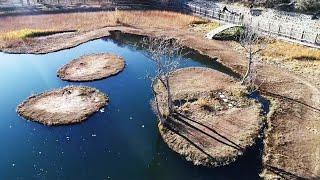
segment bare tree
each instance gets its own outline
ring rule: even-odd
[[[245,74],[242,79],[242,84],[247,86],[250,88],[254,88],[255,86],[255,81],[257,73],[256,64],[257,58],[256,54],[264,49],[265,49],[266,45],[262,39],[257,35],[252,27],[253,26],[248,25],[244,27],[244,31],[241,33],[239,41],[241,46],[243,47],[246,52],[247,60],[247,69]]]
[[[165,105],[167,105],[166,109],[168,110],[167,116],[174,112],[174,108],[169,80],[170,73],[177,69],[180,63],[178,58],[182,56],[183,48],[180,43],[176,40],[163,36],[154,38],[153,37],[143,38],[142,43],[143,47],[147,50],[146,55],[155,62],[156,68],[156,74],[151,79],[153,84],[151,84],[155,98],[156,110],[159,117],[161,123],[165,123],[166,118],[160,110],[159,105],[159,100],[156,92],[154,89],[156,84],[159,83],[165,88],[166,94],[167,96]]]

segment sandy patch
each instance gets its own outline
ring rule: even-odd
[[[25,118],[30,120],[39,122],[46,125],[57,125],[77,123],[85,120],[92,114],[100,109],[106,105],[108,101],[108,97],[102,93],[97,90],[93,88],[81,86],[69,86],[64,88],[42,93],[28,98],[17,107],[17,112]]]
[[[89,81],[101,79],[117,74],[123,70],[125,66],[125,60],[119,56],[111,54],[92,54],[90,55],[86,55],[79,58],[73,60],[58,70],[58,77],[64,80],[71,81]]]
[[[173,100],[175,105],[176,113],[169,117],[166,124],[160,124],[159,129],[162,137],[171,149],[185,157],[188,161],[192,161],[196,165],[214,166],[214,167],[228,164],[236,160],[238,156],[242,155],[248,147],[254,144],[255,140],[258,136],[262,123],[262,119],[260,115],[260,105],[254,101],[246,98],[243,93],[246,90],[231,78],[220,72],[206,68],[186,68],[175,71],[170,78],[170,84],[172,88]],[[161,108],[163,112],[163,106],[166,95],[161,87],[158,84],[155,88],[162,103]]]

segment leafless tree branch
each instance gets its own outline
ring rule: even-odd
[[[152,90],[156,83],[161,83],[166,91],[167,97],[166,102],[169,115],[174,112],[174,108],[172,100],[171,88],[170,86],[169,79],[170,73],[178,68],[180,64],[180,59],[183,55],[183,48],[180,43],[176,40],[163,36],[159,37],[149,37],[143,38],[142,43],[143,48],[146,49],[146,56],[150,58],[154,62],[156,66],[156,72],[155,76],[151,78],[152,82]],[[156,109],[161,123],[165,123],[165,118],[160,111],[159,105],[159,101],[157,95],[155,91],[153,91],[155,97]]]

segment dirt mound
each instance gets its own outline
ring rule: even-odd
[[[214,166],[214,167],[228,164],[233,161],[255,142],[262,124],[262,118],[260,115],[261,108],[259,104],[245,96],[245,88],[228,76],[220,72],[206,68],[184,68],[172,73],[169,79],[170,85],[172,89],[173,100],[176,112],[169,116],[165,124],[159,124],[159,129],[162,137],[171,149],[184,156],[187,160],[192,162],[197,165]],[[167,96],[163,88],[159,83],[154,87],[160,100],[161,112],[165,112],[164,109]]]
[[[28,98],[17,107],[17,112],[25,118],[30,120],[39,122],[46,125],[57,125],[77,123],[85,120],[92,114],[100,109],[106,105],[108,101],[108,97],[102,93],[97,90],[93,88],[81,86],[69,86],[64,88],[42,93]]]
[[[73,60],[69,63],[62,67],[58,72],[58,77],[64,80],[71,81],[91,81],[106,78],[110,76],[115,75],[122,71],[125,67],[125,63],[124,59],[116,55],[110,54],[93,54],[89,55],[85,55]]]

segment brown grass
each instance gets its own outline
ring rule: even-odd
[[[22,16],[4,17],[0,19],[0,33],[8,32],[13,31],[24,29],[30,29],[45,30],[49,29],[54,30],[77,30],[84,31],[102,27],[107,26],[115,26],[121,24],[143,27],[156,27],[175,28],[179,28],[187,26],[192,23],[201,19],[191,16],[173,12],[161,11],[155,11],[151,10],[149,11],[124,11],[102,12],[71,13],[59,14],[34,15],[26,16]]]
[[[285,42],[281,41],[275,41],[270,43],[269,43],[267,47],[262,53],[263,56],[271,58],[279,58],[283,60],[300,60],[311,61],[309,60],[316,61],[320,61],[320,50],[299,45]]]

